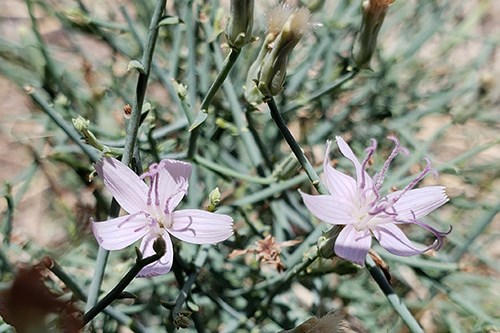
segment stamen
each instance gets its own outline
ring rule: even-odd
[[[152,192],[155,181],[155,178],[150,175],[149,174],[150,180],[150,185],[148,191],[147,206],[151,206],[152,202]]]
[[[158,207],[160,206],[159,193],[158,187],[159,179],[159,175],[157,172],[154,176],[155,182],[154,181],[155,198],[155,206]]]
[[[171,213],[169,209],[169,205],[172,198],[180,193],[184,193],[184,195],[188,192],[182,188],[184,187],[184,184],[180,184],[178,190],[170,196],[167,199],[165,203],[164,210],[164,214],[167,215]]]
[[[421,221],[417,219],[413,211],[411,211],[413,218],[412,220],[404,221],[400,220],[396,220],[396,222],[403,224],[414,224],[432,233],[436,238],[435,242],[431,245],[431,248],[438,250],[444,245],[444,237],[448,236],[451,232],[453,228],[452,228],[451,224],[449,230],[445,232],[441,231],[440,231]]]
[[[410,190],[418,184],[432,169],[430,160],[427,158],[423,158],[426,162],[426,166],[422,172],[411,182],[398,194],[400,195],[395,196],[392,201],[395,203],[404,195]]]
[[[395,158],[399,153],[402,153],[408,156],[409,154],[408,150],[400,145],[399,141],[396,137],[392,136],[388,136],[387,139],[391,140],[396,145],[387,159],[384,163],[380,172],[375,175],[374,178],[375,187],[378,191],[380,189],[383,183],[386,174],[388,170],[390,165]]]
[[[360,188],[364,188],[365,186],[365,173],[366,167],[369,161],[373,155],[377,148],[377,142],[375,139],[371,139],[371,146],[367,147],[365,151],[367,154],[363,161],[362,160],[361,169],[362,169],[361,176]]]

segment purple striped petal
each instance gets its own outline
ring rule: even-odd
[[[171,213],[180,202],[187,192],[188,188],[188,183],[192,170],[191,164],[180,161],[165,159],[160,162],[159,177],[159,189],[160,203],[163,208],[168,200],[168,212]]]
[[[371,235],[368,230],[358,231],[351,225],[347,225],[340,232],[335,243],[334,250],[336,255],[361,266],[365,266],[365,259],[371,246]]]
[[[131,214],[147,209],[146,201],[148,196],[148,186],[128,167],[116,159],[108,157],[104,157],[95,164],[95,168],[100,177],[107,188],[123,209]]]
[[[419,219],[445,204],[449,200],[445,192],[445,186],[429,186],[421,188],[414,189],[407,192],[393,205],[398,214],[398,220],[405,221]],[[397,191],[390,194],[386,197],[390,200],[400,195],[401,191]]]
[[[168,273],[171,269],[173,262],[173,247],[172,242],[169,235],[165,232],[162,236],[165,242],[166,246],[166,251],[164,255],[157,261],[151,264],[144,267],[139,273],[136,277],[151,277],[160,275]],[[153,242],[160,236],[151,232],[150,234],[143,238],[140,246],[140,250],[143,255],[143,258],[147,258],[155,254],[153,247]]]
[[[406,236],[401,230],[400,228],[393,224],[385,224],[377,226],[372,229],[373,234],[383,248],[392,253],[396,255],[403,256],[411,256],[419,254],[427,251],[430,247],[422,249],[417,248]]]
[[[353,178],[338,171],[333,168],[330,163],[329,158],[329,153],[330,149],[331,141],[328,141],[327,144],[324,161],[324,172],[325,184],[331,195],[338,197],[344,198],[348,200],[353,200],[357,191],[356,182]]]
[[[134,216],[128,215],[101,222],[92,222],[92,230],[100,246],[107,250],[117,250],[125,248],[135,242],[148,233],[149,229],[147,226],[147,218],[142,214]]]
[[[337,136],[336,139],[337,144],[342,154],[352,162],[355,167],[356,173],[356,177],[357,185],[359,186],[363,178],[364,173],[365,188],[373,188],[373,182],[372,178],[368,175],[355,155],[352,150],[346,142],[339,136]]]
[[[171,234],[180,240],[195,244],[212,244],[224,241],[230,237],[233,233],[233,220],[230,216],[222,214],[218,214],[196,209],[177,210],[172,214],[173,224],[168,230]]]
[[[336,198],[330,195],[311,195],[304,193],[299,190],[305,205],[312,214],[324,222],[334,225],[340,225],[351,224],[356,222],[352,215],[356,208],[351,201],[345,200],[342,198]]]

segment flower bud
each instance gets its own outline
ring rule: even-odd
[[[219,204],[220,203],[221,195],[221,194],[218,187],[217,187],[212,191],[210,192],[209,197],[209,204],[207,208],[207,211],[212,212],[214,212]]]
[[[319,256],[323,258],[329,259],[335,257],[334,246],[337,238],[342,228],[334,227],[322,234],[319,238],[317,244],[319,251]]]
[[[231,47],[238,49],[251,42],[254,16],[254,0],[232,0],[230,6],[230,20],[227,28],[226,35],[229,43]]]
[[[302,37],[310,31],[310,12],[305,8],[295,9],[287,5],[280,5],[270,11],[266,36],[263,42],[257,58],[251,66],[248,73],[246,83],[245,97],[250,103],[255,104],[262,101],[263,97],[275,95],[282,90],[286,74],[286,68],[289,54],[298,43]]]
[[[88,130],[90,122],[90,121],[80,116],[76,117],[78,118],[73,118],[72,120],[74,128],[79,132],[82,132]]]
[[[376,47],[377,37],[387,12],[388,8],[395,0],[365,0],[362,5],[362,21],[361,28],[357,36],[352,52],[352,56],[358,68],[369,68],[371,59]]]
[[[276,95],[283,89],[283,85],[286,77],[286,69],[288,62],[288,58],[293,49],[304,35],[308,33],[310,29],[310,11],[306,8],[300,8],[292,13],[286,22],[273,45],[271,51],[265,57],[260,72],[258,87],[261,92],[264,96],[272,96]]]

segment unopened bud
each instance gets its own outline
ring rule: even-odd
[[[79,117],[72,119],[73,125],[75,129],[79,132],[83,132],[84,130],[88,130],[90,122],[90,121],[86,119],[81,116],[77,116]]]
[[[377,37],[387,12],[388,8],[395,0],[365,0],[362,5],[362,21],[361,28],[357,36],[353,49],[352,56],[358,68],[369,68],[371,59],[376,47]]]
[[[319,256],[323,258],[329,259],[335,256],[334,247],[336,240],[342,228],[334,227],[322,234],[319,238],[317,244],[319,251]]]
[[[230,6],[230,20],[227,28],[226,35],[229,43],[231,47],[238,49],[251,42],[252,38],[252,34],[254,17],[254,0],[232,0]]]
[[[209,204],[207,208],[207,211],[212,212],[214,212],[219,204],[220,203],[221,195],[221,194],[218,187],[217,187],[212,191],[210,192],[209,197]]]
[[[190,327],[191,322],[190,318],[191,312],[187,311],[184,311],[180,313],[174,318],[174,324],[176,327],[177,328],[186,328]]]

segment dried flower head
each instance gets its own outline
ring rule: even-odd
[[[229,254],[229,258],[233,258],[240,255],[247,254],[254,254],[257,261],[258,261],[263,265],[269,265],[273,266],[278,272],[282,272],[285,268],[280,256],[282,247],[286,247],[293,246],[301,242],[297,240],[288,241],[281,243],[277,243],[274,237],[270,235],[268,235],[263,239],[255,242],[255,246],[242,250],[234,250]]]

